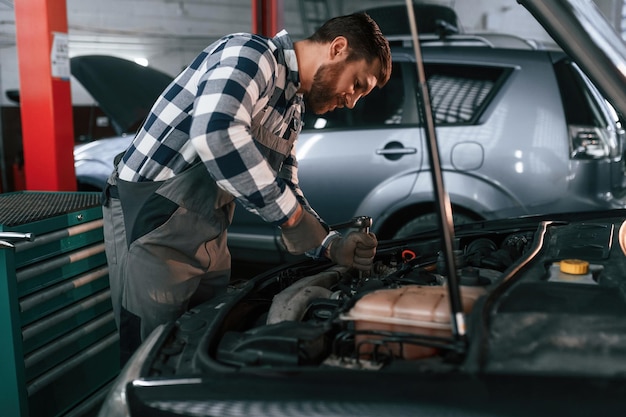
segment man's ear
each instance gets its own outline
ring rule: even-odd
[[[347,58],[348,46],[348,42],[346,38],[342,36],[338,36],[331,42],[329,50],[329,59],[332,60],[338,59],[341,60]]]

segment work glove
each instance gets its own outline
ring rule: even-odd
[[[376,236],[372,233],[359,232],[353,231],[339,238],[334,239],[330,244],[329,254],[332,261],[340,265],[352,267],[362,271],[370,271],[376,251],[377,241]]]
[[[320,246],[327,235],[328,232],[315,216],[303,209],[299,209],[295,215],[297,217],[293,223],[288,226],[281,226],[282,239],[288,252],[295,255],[299,255],[316,248]]]

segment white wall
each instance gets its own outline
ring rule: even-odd
[[[186,65],[206,45],[223,34],[251,30],[251,0],[67,0],[67,7],[70,44],[70,56],[89,54],[108,54],[130,59],[139,57],[148,59],[151,66],[173,75]],[[455,8],[466,31],[500,31],[537,39],[547,39],[547,35],[524,8],[514,0],[443,0],[438,2]],[[19,89],[19,79],[15,41],[15,19],[13,9],[13,0],[0,0],[0,105],[10,105],[4,94],[5,89]],[[332,15],[345,14],[354,11],[385,4],[405,4],[404,0],[329,0]],[[285,27],[296,39],[309,35],[299,16],[298,0],[282,0],[284,5]],[[620,12],[622,0],[595,0],[606,14]],[[77,83],[72,82],[73,99],[76,104],[85,104],[91,100]]]

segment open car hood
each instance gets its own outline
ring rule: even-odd
[[[113,56],[86,55],[71,58],[70,64],[72,74],[94,98],[107,116],[111,119],[117,133],[119,134],[135,132],[148,114],[157,97],[173,79],[171,76],[149,67],[144,67],[133,62]]]

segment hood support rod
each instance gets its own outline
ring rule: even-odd
[[[421,100],[421,115],[426,131],[433,184],[438,215],[440,222],[440,230],[443,239],[445,252],[444,254],[448,273],[448,289],[451,312],[451,321],[452,333],[456,346],[456,350],[460,353],[464,353],[466,349],[466,337],[465,320],[462,305],[454,253],[454,228],[450,201],[444,185],[439,153],[430,98],[423,63],[418,36],[418,30],[414,13],[413,0],[406,0],[407,9],[412,38],[416,60],[417,73],[419,85],[419,100]]]

